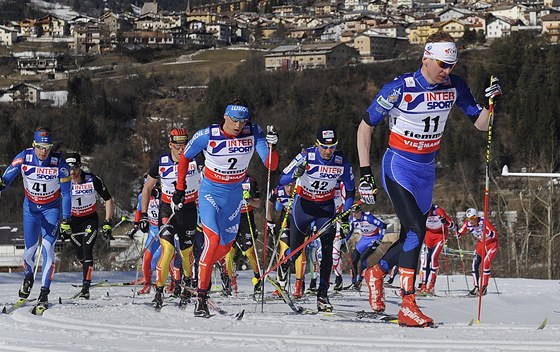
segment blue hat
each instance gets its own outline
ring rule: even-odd
[[[249,117],[249,110],[247,107],[240,105],[227,105],[225,112],[225,115],[229,116],[236,119],[243,120],[247,120]]]
[[[34,141],[35,143],[44,144],[52,144],[52,137],[50,134],[50,132],[44,131],[38,131],[34,133]]]

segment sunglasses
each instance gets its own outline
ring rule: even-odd
[[[323,144],[319,142],[317,142],[322,149],[327,150],[336,149],[337,145],[337,143],[330,145]]]
[[[54,144],[44,144],[34,143],[34,147],[42,151],[48,151],[52,149],[53,145]]]
[[[451,68],[451,69],[457,64],[455,63],[447,63],[443,61],[436,59],[434,59],[434,60],[438,66],[442,69],[446,69]]]
[[[175,150],[179,151],[185,148],[186,145],[184,144],[177,144],[171,143],[171,145]]]
[[[236,123],[240,122],[242,123],[247,122],[248,119],[246,118],[236,118],[229,115],[227,115],[231,120],[232,122]]]

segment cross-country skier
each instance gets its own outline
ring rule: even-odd
[[[456,229],[456,225],[442,207],[434,203],[428,213],[426,224],[426,234],[424,239],[424,243],[426,250],[422,254],[421,262],[422,262],[421,268],[422,272],[421,279],[421,287],[417,290],[418,294],[422,294],[433,295],[436,281],[439,269],[439,257],[449,235],[449,229]]]
[[[472,274],[474,282],[474,287],[468,294],[475,296],[479,294],[480,274],[480,267],[482,260],[482,253],[485,246],[485,256],[482,281],[482,293],[484,296],[487,292],[487,287],[491,272],[491,265],[498,251],[498,232],[489,219],[485,220],[483,216],[478,216],[478,211],[473,208],[466,209],[466,219],[456,234],[457,238],[461,237],[466,233],[470,233],[476,237],[478,241],[475,248],[475,252],[473,257],[472,270]],[[486,220],[486,241],[483,243],[483,228]]]
[[[181,296],[181,304],[185,304],[190,298],[190,281],[192,277],[193,246],[198,214],[196,202],[201,181],[201,177],[197,163],[194,159],[185,165],[183,172],[179,172],[179,160],[188,141],[187,131],[182,128],[173,128],[169,134],[169,153],[163,154],[149,169],[147,178],[142,191],[142,214],[140,222],[140,229],[144,232],[148,232],[150,224],[147,212],[151,193],[159,178],[162,192],[159,213],[160,242],[162,252],[156,268],[157,272],[156,279],[156,291],[154,302],[157,310],[163,305],[163,291],[168,274],[169,267],[175,253],[175,240],[177,236],[182,264],[182,269],[173,274],[174,288],[173,296]],[[181,202],[172,204],[172,199],[176,183],[184,183],[188,178],[188,187],[184,190]],[[181,270],[185,287],[181,294]]]
[[[352,278],[352,288],[356,290],[360,290],[363,278],[362,274],[367,266],[367,260],[375,251],[380,244],[385,234],[386,224],[382,221],[374,216],[371,212],[363,211],[361,205],[354,209],[350,218],[350,226],[349,235],[343,240],[348,241],[355,230],[361,231],[361,236],[355,247],[352,256],[353,273]]]
[[[42,309],[48,308],[48,296],[54,271],[55,259],[54,246],[59,234],[59,228],[64,231],[71,231],[70,221],[71,213],[71,195],[70,170],[61,153],[53,152],[53,139],[49,128],[43,127],[36,130],[34,134],[32,148],[28,148],[17,154],[0,179],[0,192],[8,187],[18,174],[22,175],[25,195],[23,206],[23,219],[25,248],[22,257],[25,277],[18,296],[23,299],[28,299],[34,283],[34,269],[35,261],[40,259],[34,256],[39,245],[43,256],[41,288],[38,300],[38,307]],[[61,211],[63,220],[60,222]]]
[[[278,141],[278,135],[273,126],[269,126],[266,136],[260,126],[249,121],[249,111],[247,102],[236,98],[227,105],[221,123],[211,125],[195,133],[182,154],[179,163],[179,176],[173,200],[174,205],[182,203],[185,193],[191,186],[184,177],[187,173],[189,164],[197,154],[204,151],[205,159],[204,175],[198,198],[201,222],[205,240],[204,249],[200,259],[199,268],[198,296],[194,316],[206,317],[210,315],[207,302],[211,281],[212,270],[215,263],[228,253],[238,233],[243,201],[243,190],[242,186],[252,155],[256,151],[267,168],[274,171],[278,164],[278,154],[275,147]]]
[[[386,310],[383,298],[383,279],[393,265],[398,264],[401,283],[402,303],[398,316],[399,324],[406,326],[427,326],[433,324],[433,320],[424,314],[417,305],[414,285],[420,249],[424,239],[426,228],[426,216],[431,207],[435,175],[435,157],[439,148],[448,116],[453,105],[457,104],[478,130],[487,131],[489,121],[489,111],[478,104],[465,82],[459,76],[450,74],[458,59],[458,52],[452,37],[445,32],[437,32],[428,37],[424,49],[421,66],[416,72],[404,74],[383,86],[367,110],[358,128],[357,143],[361,175],[359,189],[364,203],[375,203],[377,188],[370,165],[370,153],[373,129],[382,121],[388,118],[389,134],[388,148],[384,154],[382,162],[381,181],[392,203],[401,224],[400,238],[390,248],[378,263],[366,272],[366,281],[370,290],[370,305],[374,311],[380,312]],[[486,97],[496,97],[502,93],[496,79],[486,91]]]
[[[256,242],[257,234],[253,208],[254,209],[260,208],[260,193],[257,182],[251,175],[246,176],[242,183],[243,193],[243,205],[241,209],[241,214],[239,228],[236,239],[236,244],[246,257],[252,270],[256,278],[260,278],[260,269],[257,257],[256,246]],[[226,281],[224,285],[226,295],[231,295],[231,285],[235,275],[233,266],[236,252],[236,245],[232,245],[230,250],[225,259],[225,264],[227,271],[227,276],[222,277]],[[255,297],[261,292],[262,282],[259,281],[254,287],[253,293]]]
[[[107,188],[101,179],[96,175],[90,172],[86,172],[81,169],[81,156],[77,153],[66,153],[65,160],[70,168],[70,172],[72,189],[72,206],[71,229],[66,231],[61,230],[61,236],[63,240],[68,239],[74,248],[77,258],[82,265],[83,275],[83,283],[79,298],[90,299],[90,289],[93,266],[93,248],[97,239],[99,223],[99,218],[97,212],[97,198],[98,194],[105,202],[105,215],[102,229],[103,239],[108,240],[112,238],[112,231],[113,200]]]
[[[298,179],[297,189],[290,221],[290,247],[285,255],[299,247],[303,242],[313,222],[319,230],[336,214],[334,198],[337,184],[342,181],[346,190],[346,197],[343,209],[348,210],[354,202],[354,178],[351,165],[341,151],[336,150],[338,140],[335,130],[330,128],[318,128],[315,146],[304,149],[297,155],[283,171],[279,184],[284,185]],[[332,307],[327,294],[332,266],[333,243],[337,224],[328,224],[327,230],[321,235],[322,257],[320,265],[319,285],[317,292],[317,306],[319,311],[331,311]],[[297,258],[292,257],[289,261],[280,266],[280,275],[284,276],[287,272],[290,263]],[[302,252],[298,252],[293,256],[297,257]]]

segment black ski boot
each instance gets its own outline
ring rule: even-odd
[[[192,296],[190,289],[191,289],[191,279],[189,278],[183,278],[183,282],[184,286],[183,290],[180,296],[180,300],[179,307],[181,308],[185,308],[188,303],[190,303],[190,299]]]
[[[164,287],[163,286],[159,287],[160,286],[156,287],[156,293],[153,302],[154,302],[154,306],[156,311],[160,311],[163,306],[163,291]]]
[[[32,310],[32,314],[37,315],[41,315],[45,312],[44,311],[48,309],[49,304],[48,303],[48,295],[51,291],[49,289],[45,287],[41,287],[40,295],[39,295],[37,304]]]
[[[327,295],[327,290],[322,288],[317,291],[317,308],[319,312],[332,312],[333,308],[331,304]]]
[[[175,282],[175,286],[172,295],[174,297],[179,297],[181,294],[181,282],[180,280],[176,280]]]
[[[195,317],[200,317],[209,318],[210,314],[207,302],[208,298],[206,293],[199,292],[198,295],[197,300],[195,305],[194,314]]]
[[[342,291],[343,287],[343,281],[342,276],[336,276],[335,279],[334,291]]]
[[[254,289],[253,298],[256,299],[262,295],[263,282],[262,280],[258,280],[256,284],[254,285]],[[255,278],[257,279],[261,276],[258,274],[254,274]]]
[[[468,295],[473,296],[477,296],[479,292],[479,290],[478,286],[476,286],[470,291],[469,291]]]
[[[32,274],[29,274],[24,277],[24,280],[21,287],[19,291],[19,297],[25,299],[27,299],[29,296],[34,283],[34,279]]]
[[[83,281],[83,284],[81,292],[79,293],[78,298],[85,299],[89,299],[90,297],[90,289],[91,281]]]
[[[307,292],[310,293],[317,292],[316,282],[316,278],[312,278],[310,281],[310,283]]]
[[[222,295],[225,296],[230,296],[232,295],[231,278],[225,273],[221,273],[222,287]]]

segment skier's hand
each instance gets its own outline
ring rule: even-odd
[[[103,225],[102,230],[103,235],[103,239],[108,240],[112,240],[116,239],[112,236],[112,222],[109,218],[109,220],[106,219]]]
[[[268,125],[267,128],[266,140],[269,145],[273,147],[278,143],[278,134],[274,126],[272,125]]]
[[[71,234],[72,234],[72,230],[70,222],[71,221],[68,217],[68,219],[63,219],[60,225],[60,232],[63,241],[66,239],[70,238]]]
[[[363,202],[367,204],[376,204],[376,195],[378,191],[374,178],[371,174],[365,174],[360,178],[359,183],[358,190],[361,196]]]
[[[447,220],[444,216],[440,216],[439,218],[441,223],[444,225],[445,225],[449,222]]]
[[[139,229],[139,223],[134,223],[134,225],[132,229],[127,232],[128,237],[131,239],[135,238],[134,237],[134,235]]]
[[[274,222],[267,220],[266,223],[267,229],[269,234],[274,234],[276,224]]]
[[[305,173],[306,169],[306,163],[302,163],[295,168],[292,175],[293,178],[296,179],[300,177]]]
[[[502,95],[501,86],[500,88],[499,82],[498,84],[499,80],[497,77],[492,77],[492,79],[489,87],[485,89],[485,96],[490,99],[494,99]]]
[[[140,230],[144,233],[148,233],[150,224],[147,213],[141,213],[141,217],[140,219],[139,226]]]
[[[382,243],[378,240],[373,240],[371,243],[373,248],[376,248]]]
[[[249,191],[247,190],[243,190],[243,199],[247,201],[247,200],[251,199],[251,195]]]
[[[182,208],[185,198],[185,191],[183,190],[178,190],[176,189],[172,197],[172,206],[174,209],[176,211]]]
[[[349,234],[350,228],[350,226],[348,222],[346,221],[341,221],[340,226],[340,233],[341,239],[345,240]]]

